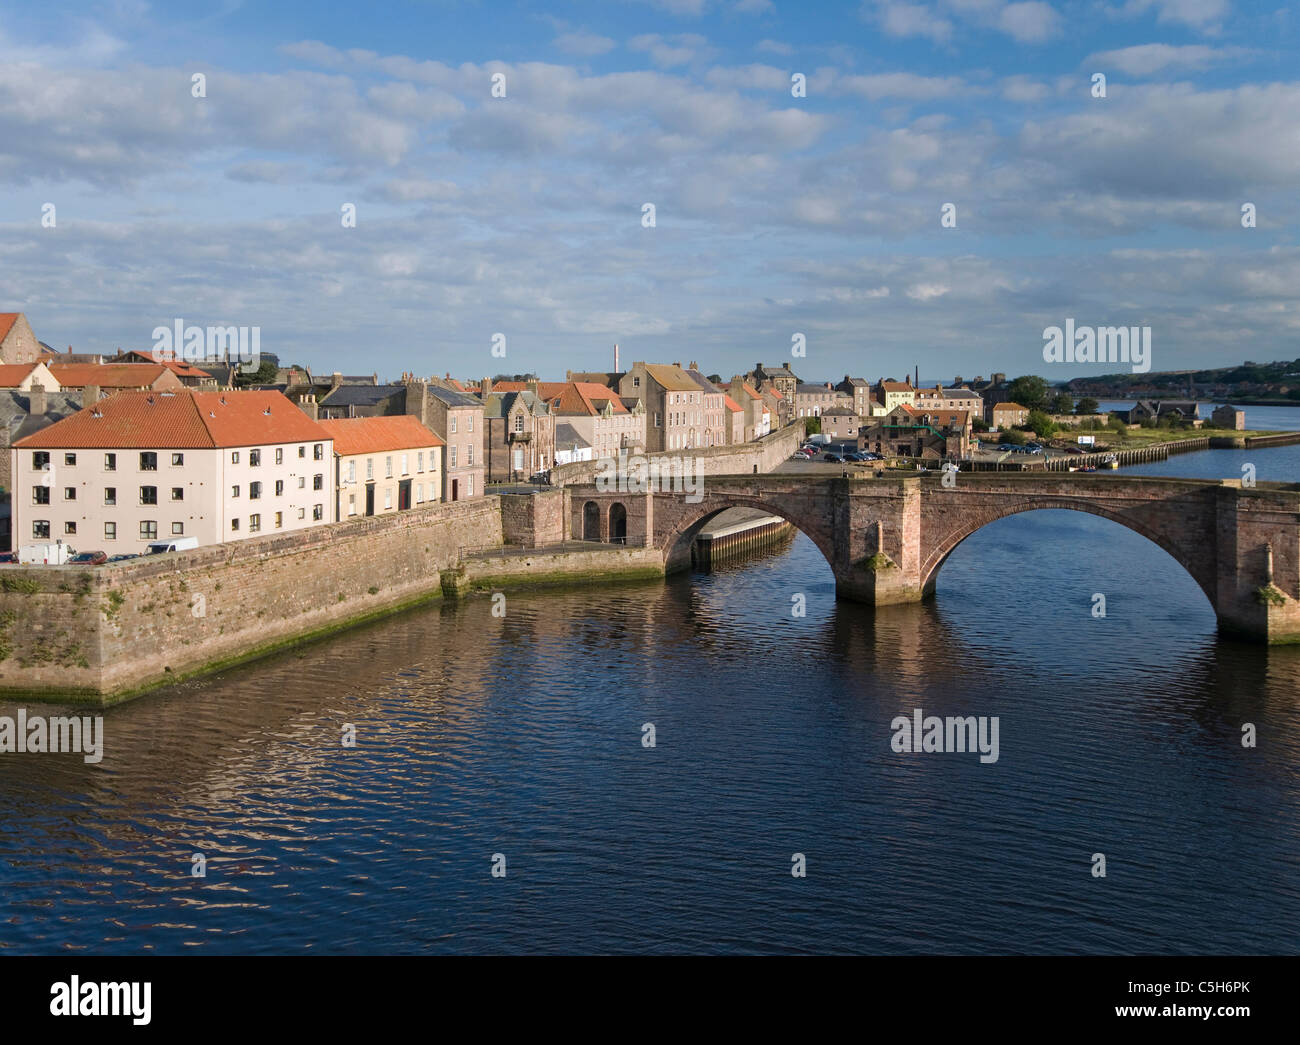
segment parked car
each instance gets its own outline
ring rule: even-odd
[[[138,553],[124,553],[111,556],[107,560],[109,564],[131,560],[142,556]]]
[[[868,460],[865,454],[857,451],[850,451],[843,456],[846,461],[859,462],[864,462]]]
[[[833,463],[843,463],[843,458],[838,454],[830,452],[822,454],[822,460]]]
[[[108,557],[106,553],[102,551],[89,551],[77,553],[68,560],[69,564],[82,565],[101,565],[108,561]]]
[[[533,474],[529,479],[529,483],[540,485],[550,485],[550,475],[549,470],[544,470]]]
[[[19,560],[17,554],[12,552],[4,552],[0,554],[0,564],[17,564]]]

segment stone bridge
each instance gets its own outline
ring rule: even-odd
[[[967,536],[996,519],[1035,509],[1067,509],[1099,515],[1137,532],[1167,552],[1192,575],[1213,606],[1222,630],[1266,642],[1300,642],[1300,484],[1263,483],[1244,489],[1239,482],[1048,473],[960,473],[950,489],[937,476],[882,479],[769,475],[707,477],[695,495],[678,492],[611,492],[586,483],[566,488],[567,531],[571,538],[626,542],[660,549],[667,571],[689,567],[691,543],[704,524],[719,512],[738,505],[758,508],[789,520],[819,547],[834,572],[839,597],[880,605],[916,601],[932,594],[942,563]]]

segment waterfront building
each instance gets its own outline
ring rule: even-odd
[[[41,343],[37,340],[24,314],[20,313],[0,313],[0,363],[9,365],[34,363],[46,359],[57,358],[57,354],[53,355],[43,352]]]
[[[534,381],[525,390],[493,391],[482,397],[485,434],[486,478],[488,482],[502,482],[528,478],[535,473],[549,469],[554,463],[556,418],[551,408],[538,392],[538,383]]]
[[[972,390],[958,387],[946,387],[940,384],[932,388],[916,388],[913,406],[924,409],[947,410],[965,410],[973,416],[983,416],[983,401],[981,396]]]
[[[992,430],[1003,430],[1026,424],[1029,412],[1027,408],[1017,403],[1009,401],[1002,401],[988,407],[988,420]]]
[[[620,379],[617,391],[622,398],[635,398],[641,401],[646,417],[646,450],[650,453],[683,449],[696,445],[693,434],[702,430],[705,407],[703,389],[677,364],[648,364],[638,360]]]
[[[843,393],[851,398],[852,402],[844,405],[849,407],[862,417],[870,416],[869,411],[869,404],[871,400],[872,387],[870,381],[845,375],[844,379],[834,386],[836,390]]]
[[[1215,409],[1212,413],[1211,418],[1214,424],[1219,427],[1237,430],[1244,430],[1246,426],[1245,419],[1245,412],[1229,405],[1224,405]]]
[[[925,461],[935,461],[967,458],[970,452],[972,427],[970,414],[965,411],[922,410],[903,403],[883,417],[872,419],[860,428],[859,448],[890,456],[908,457]]]
[[[829,383],[819,384],[800,383],[796,387],[794,398],[795,413],[796,417],[819,417],[824,411],[837,407],[852,406],[853,398],[835,389]]]
[[[328,523],[335,498],[332,440],[326,432],[280,393],[267,391],[220,392],[183,389],[163,392],[121,391],[16,441],[12,452],[14,544],[60,540],[83,550],[102,549],[110,554],[142,551],[149,542],[191,536],[204,546]]]
[[[847,406],[836,406],[821,412],[822,433],[837,441],[848,440],[857,441],[862,420],[855,410]]]
[[[725,392],[716,386],[700,373],[697,363],[692,361],[684,371],[699,389],[702,409],[695,411],[696,422],[691,431],[687,446],[704,448],[725,445],[728,441],[728,416],[725,405]]]
[[[442,454],[445,443],[414,416],[399,415],[322,420],[319,425],[333,440],[336,497],[334,519],[338,521],[360,515],[383,515],[439,502],[442,498]]]
[[[412,380],[406,381],[406,413],[421,418],[422,423],[446,443],[443,461],[443,501],[454,501],[483,496],[485,479],[483,403],[475,396],[437,383],[428,383]]]
[[[608,387],[594,382],[571,381],[560,384],[558,391],[548,382],[542,388],[551,394],[549,402],[558,426],[562,422],[590,449],[594,458],[615,457],[623,450],[633,453],[644,453],[646,445],[646,410],[641,400],[633,397],[624,398]],[[557,450],[560,441],[557,435]]]
[[[792,370],[789,363],[785,363],[778,367],[768,364],[756,363],[755,368],[745,378],[759,390],[768,382],[784,397],[793,403],[799,379]]]
[[[892,412],[901,405],[914,405],[916,390],[909,379],[903,382],[882,379],[875,386],[875,398],[884,408],[886,415]]]

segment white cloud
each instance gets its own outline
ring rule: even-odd
[[[1092,54],[1083,63],[1084,68],[1100,67],[1116,69],[1135,77],[1155,75],[1167,69],[1196,70],[1203,69],[1217,62],[1231,61],[1251,54],[1247,49],[1232,47],[1217,49],[1202,45],[1146,44]]]
[[[608,52],[617,46],[615,41],[607,37],[584,31],[563,33],[557,37],[554,42],[557,48],[567,53],[582,56],[597,56]]]

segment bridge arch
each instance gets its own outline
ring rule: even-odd
[[[659,532],[657,542],[664,550],[666,566],[670,569],[688,567],[691,561],[691,547],[700,532],[708,522],[723,512],[738,507],[752,508],[783,519],[811,540],[818,547],[831,570],[835,569],[835,545],[829,519],[821,519],[798,507],[782,503],[780,499],[760,496],[729,493],[720,497],[707,497],[700,504],[684,505],[678,509],[671,524]]]
[[[1028,512],[1046,510],[1063,510],[1078,511],[1106,519],[1142,536],[1165,552],[1189,574],[1208,599],[1212,609],[1217,605],[1214,561],[1206,561],[1206,554],[1214,555],[1213,547],[1198,549],[1202,553],[1194,559],[1182,548],[1131,515],[1115,510],[1104,504],[1080,498],[1047,497],[1030,497],[1001,506],[986,508],[965,518],[936,541],[924,545],[921,566],[921,589],[926,596],[933,593],[939,572],[946,561],[967,538],[987,526],[1002,519]]]

